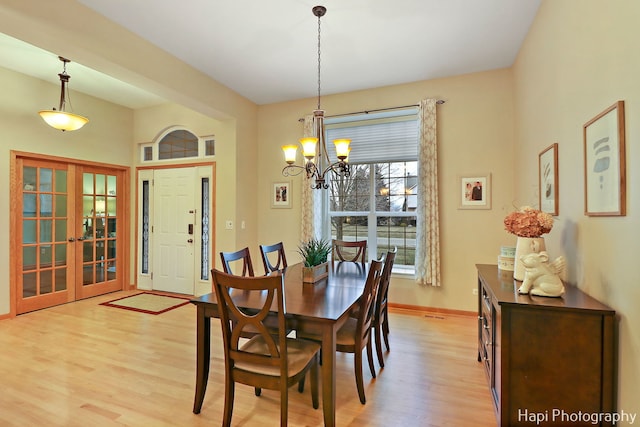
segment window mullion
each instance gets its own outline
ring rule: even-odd
[[[377,227],[376,204],[375,184],[376,176],[376,164],[372,163],[370,166],[370,183],[369,181],[370,188],[369,195],[370,195],[368,219],[368,225],[367,230],[368,234],[368,256],[369,260],[376,259],[377,257]]]

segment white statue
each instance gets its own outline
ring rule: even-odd
[[[525,268],[524,280],[518,291],[521,294],[529,294],[538,296],[555,297],[560,297],[564,292],[564,286],[559,276],[565,268],[565,259],[561,256],[549,264],[549,257],[546,251],[541,252],[524,255],[520,258]]]

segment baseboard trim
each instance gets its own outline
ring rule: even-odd
[[[403,310],[407,310],[422,313],[434,313],[450,315],[463,316],[477,316],[477,312],[473,311],[458,310],[452,309],[430,307],[413,305],[392,303],[388,303],[388,307],[391,309]]]

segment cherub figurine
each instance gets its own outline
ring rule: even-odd
[[[559,276],[565,268],[565,259],[561,256],[551,263],[549,263],[549,258],[546,250],[538,253],[532,253],[522,256],[521,260],[525,268],[524,280],[518,291],[521,294],[529,294],[538,296],[555,297],[561,297],[564,293],[564,286]]]

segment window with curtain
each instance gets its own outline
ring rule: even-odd
[[[331,177],[330,188],[325,197],[326,214],[323,225],[324,235],[343,240],[368,240],[368,259],[375,259],[394,246],[398,249],[394,270],[412,272],[415,261],[416,231],[418,125],[417,110],[412,109],[337,118],[326,119],[327,147],[331,159],[336,159],[332,140],[342,138],[351,138],[351,153],[349,159],[352,168],[350,177]]]

